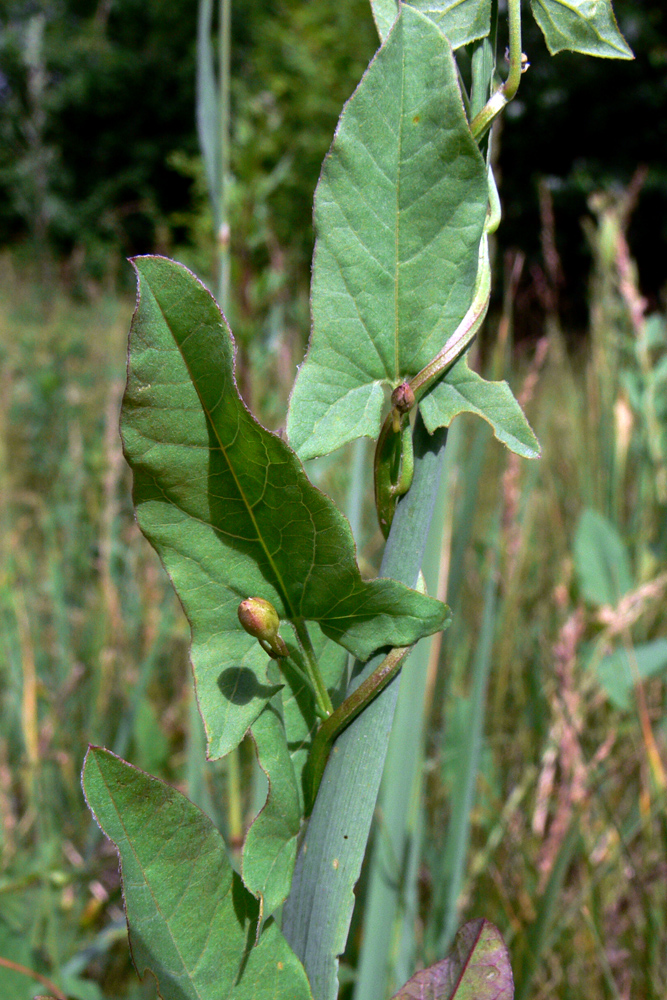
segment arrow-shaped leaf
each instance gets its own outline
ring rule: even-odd
[[[449,426],[454,417],[463,412],[473,413],[485,419],[492,427],[495,437],[511,450],[525,458],[538,458],[540,453],[539,444],[507,382],[489,382],[469,368],[465,355],[452,366],[446,377],[436,384],[420,403],[420,411],[430,434],[438,427]]]
[[[531,10],[544,35],[547,46],[552,56],[564,49],[598,57],[632,59],[633,54],[618,28],[610,0],[531,0]]]
[[[447,613],[444,605],[391,580],[362,581],[354,556],[354,543],[346,520],[327,497],[310,484],[298,459],[282,439],[261,427],[244,406],[233,379],[233,341],[214,299],[186,268],[160,257],[136,258],[140,296],[131,331],[127,389],[124,400],[121,427],[126,454],[134,472],[134,498],[139,524],[165,563],[193,628],[192,655],[199,701],[207,730],[211,755],[222,755],[237,744],[276,689],[266,684],[267,657],[240,625],[236,612],[241,599],[255,595],[270,601],[284,620],[306,619],[318,622],[323,632],[364,661],[381,644],[407,645],[441,627]],[[287,626],[283,633],[293,649]]]
[[[208,818],[177,790],[137,769],[102,748],[90,747],[84,766],[83,783],[87,801],[104,833],[113,841],[119,854],[133,961],[142,979],[148,970],[154,975],[160,997],[168,1000],[313,1000],[303,968],[273,922],[266,927],[255,947],[258,905],[231,868],[221,836]]]
[[[265,918],[290,890],[295,842],[303,809],[301,777],[316,719],[312,695],[289,660],[267,680],[268,658],[255,639],[243,630],[236,615],[240,601],[251,596],[270,600],[284,620],[282,634],[297,664],[301,655],[290,622],[301,618],[310,621],[311,636],[327,688],[337,687],[347,656],[334,639],[363,660],[381,644],[405,645],[443,626],[446,607],[391,580],[362,581],[354,556],[354,545],[348,524],[329,499],[310,484],[298,459],[282,439],[259,426],[240,399],[233,377],[233,342],[215,301],[197,279],[183,267],[162,258],[147,257],[134,261],[139,277],[139,300],[131,331],[127,389],[122,413],[122,432],[127,456],[134,472],[134,497],[139,525],[160,554],[191,622],[193,663],[199,703],[207,731],[210,756],[224,756],[251,728],[269,783],[269,798],[251,831],[244,853],[245,884],[262,899]],[[261,713],[281,687],[279,717]]]
[[[480,919],[465,924],[456,936],[452,952],[445,960],[417,973],[391,1000],[512,1000],[514,994],[513,979],[508,952],[497,929],[486,920]]]
[[[308,355],[299,372],[291,398],[288,425],[288,438],[303,458],[328,452],[356,437],[378,435],[385,389],[415,375],[435,357],[462,319],[472,300],[488,196],[486,168],[466,121],[450,44],[433,22],[409,6],[402,6],[400,16],[343,112],[317,188],[315,200],[316,247],[314,256],[312,295],[313,328]]]

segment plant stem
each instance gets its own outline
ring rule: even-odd
[[[345,948],[354,901],[354,887],[359,877],[379,787],[398,690],[395,676],[380,695],[338,736],[329,759],[297,862],[291,892],[283,910],[283,933],[305,966],[315,1000],[332,1000],[336,996],[338,957]],[[438,487],[447,429],[439,429],[430,437],[418,415],[414,436],[415,472],[411,489],[398,503],[379,574],[414,586],[418,577]],[[356,687],[367,678],[385,657],[381,653],[370,660],[353,682]]]
[[[473,119],[470,125],[473,136],[477,141],[485,135],[494,120],[514,97],[517,92],[523,70],[521,34],[521,23],[520,0],[508,0],[509,28],[509,52],[510,70],[506,80],[477,115]]]
[[[309,680],[314,690],[317,707],[321,716],[326,719],[334,713],[333,705],[319,669],[310,637],[304,619],[296,618],[292,621],[295,633],[305,660],[306,668]]]
[[[315,736],[308,762],[309,770],[307,812],[312,808],[333,742],[337,737],[381,692],[398,672],[405,658],[412,647],[399,647],[391,650],[381,663],[342,703],[323,723]]]
[[[510,70],[507,78],[503,86],[503,90],[505,97],[508,102],[513,99],[517,92],[522,74],[522,46],[520,0],[509,0],[508,8],[509,22],[509,42]]]

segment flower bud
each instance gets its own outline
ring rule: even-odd
[[[408,382],[404,382],[397,386],[394,390],[391,397],[391,401],[392,405],[400,414],[404,414],[410,411],[415,405],[415,397],[414,392]]]
[[[280,619],[274,606],[267,600],[258,597],[248,598],[241,602],[238,608],[238,618],[245,631],[258,640],[267,653],[275,658],[280,658],[288,655],[287,647],[279,634]]]

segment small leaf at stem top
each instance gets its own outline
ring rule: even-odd
[[[531,10],[544,36],[549,52],[553,55],[565,50],[598,57],[628,59],[634,58],[633,53],[618,28],[610,0],[538,0],[531,0]]]

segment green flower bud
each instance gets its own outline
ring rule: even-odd
[[[238,608],[238,618],[244,630],[257,639],[264,650],[274,658],[281,658],[288,655],[288,648],[279,634],[280,620],[276,610],[270,602],[262,598],[252,597],[241,602]]]

